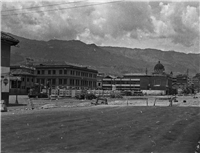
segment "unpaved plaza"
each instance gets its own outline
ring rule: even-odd
[[[174,103],[173,107],[168,107],[169,103],[167,100],[158,100],[155,107],[153,105],[154,101],[153,97],[150,97],[148,102],[149,106],[146,106],[146,101],[139,99],[131,100],[127,98],[123,99],[108,99],[108,105],[91,105],[91,100],[78,100],[69,98],[50,101],[46,99],[34,99],[33,102],[35,108],[31,110],[26,106],[28,98],[25,96],[18,96],[19,105],[15,106],[15,96],[10,96],[11,106],[8,107],[8,112],[3,112],[1,115],[2,134],[1,139],[2,144],[1,145],[2,152],[53,152],[159,152],[189,153],[194,152],[198,141],[200,137],[200,116],[199,99],[194,99],[192,96],[178,97],[178,102]],[[186,103],[182,102],[186,99]]]

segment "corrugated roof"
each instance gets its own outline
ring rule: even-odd
[[[20,41],[11,36],[7,33],[1,31],[1,41],[7,42],[11,44],[12,45],[17,45],[19,42]]]

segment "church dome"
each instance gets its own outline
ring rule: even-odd
[[[158,63],[155,65],[154,70],[155,73],[163,73],[165,70],[164,66],[160,63],[160,61],[158,61]]]

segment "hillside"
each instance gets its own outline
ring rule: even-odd
[[[113,54],[120,55],[129,58],[133,60],[138,60],[139,58],[142,62],[146,63],[149,71],[152,72],[155,65],[155,61],[156,61],[160,60],[163,65],[165,66],[165,70],[168,72],[172,71],[178,74],[179,73],[186,73],[187,69],[189,69],[189,73],[192,74],[199,72],[200,68],[200,54],[188,54],[172,51],[161,51],[161,50],[146,48],[148,49],[136,49],[138,48],[132,49],[128,48],[114,47],[102,47],[103,49],[108,51]]]
[[[80,41],[76,40],[66,41],[60,40],[40,41],[36,40],[32,40],[20,37],[13,35],[16,39],[20,40],[19,47],[13,47],[11,53],[11,65],[16,64],[23,62],[26,57],[31,57],[37,62],[45,62],[49,61],[60,62],[66,61],[64,62],[90,66],[88,67],[96,69],[100,72],[104,72],[110,74],[121,75],[125,73],[136,72],[144,73],[146,68],[148,68],[148,72],[151,73],[155,64],[160,60],[164,65],[167,73],[171,71],[179,73],[186,73],[187,67],[192,75],[198,72],[199,66],[200,56],[195,54],[188,54],[180,53],[172,51],[166,52],[160,50],[152,49],[135,49],[115,47],[101,47],[94,44],[86,44]]]

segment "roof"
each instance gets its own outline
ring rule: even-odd
[[[11,70],[11,74],[14,75],[26,75],[33,76],[35,75],[22,69],[13,69],[15,70]]]
[[[163,70],[164,72],[165,68],[164,67],[160,62],[159,60],[158,63],[155,65],[154,70],[154,71],[157,70]]]
[[[69,65],[68,64],[58,65],[54,64],[56,65],[52,65],[38,64],[40,65],[35,65],[33,66],[37,69],[52,68],[70,68],[79,69],[84,71],[84,70],[93,72],[98,73],[98,71],[93,69],[89,69],[89,68],[85,66],[83,68],[83,66]]]
[[[11,36],[7,33],[1,31],[1,41],[8,43],[14,46],[18,44],[19,42],[20,41]]]
[[[124,74],[124,76],[150,76],[145,73],[126,73],[128,74]]]

